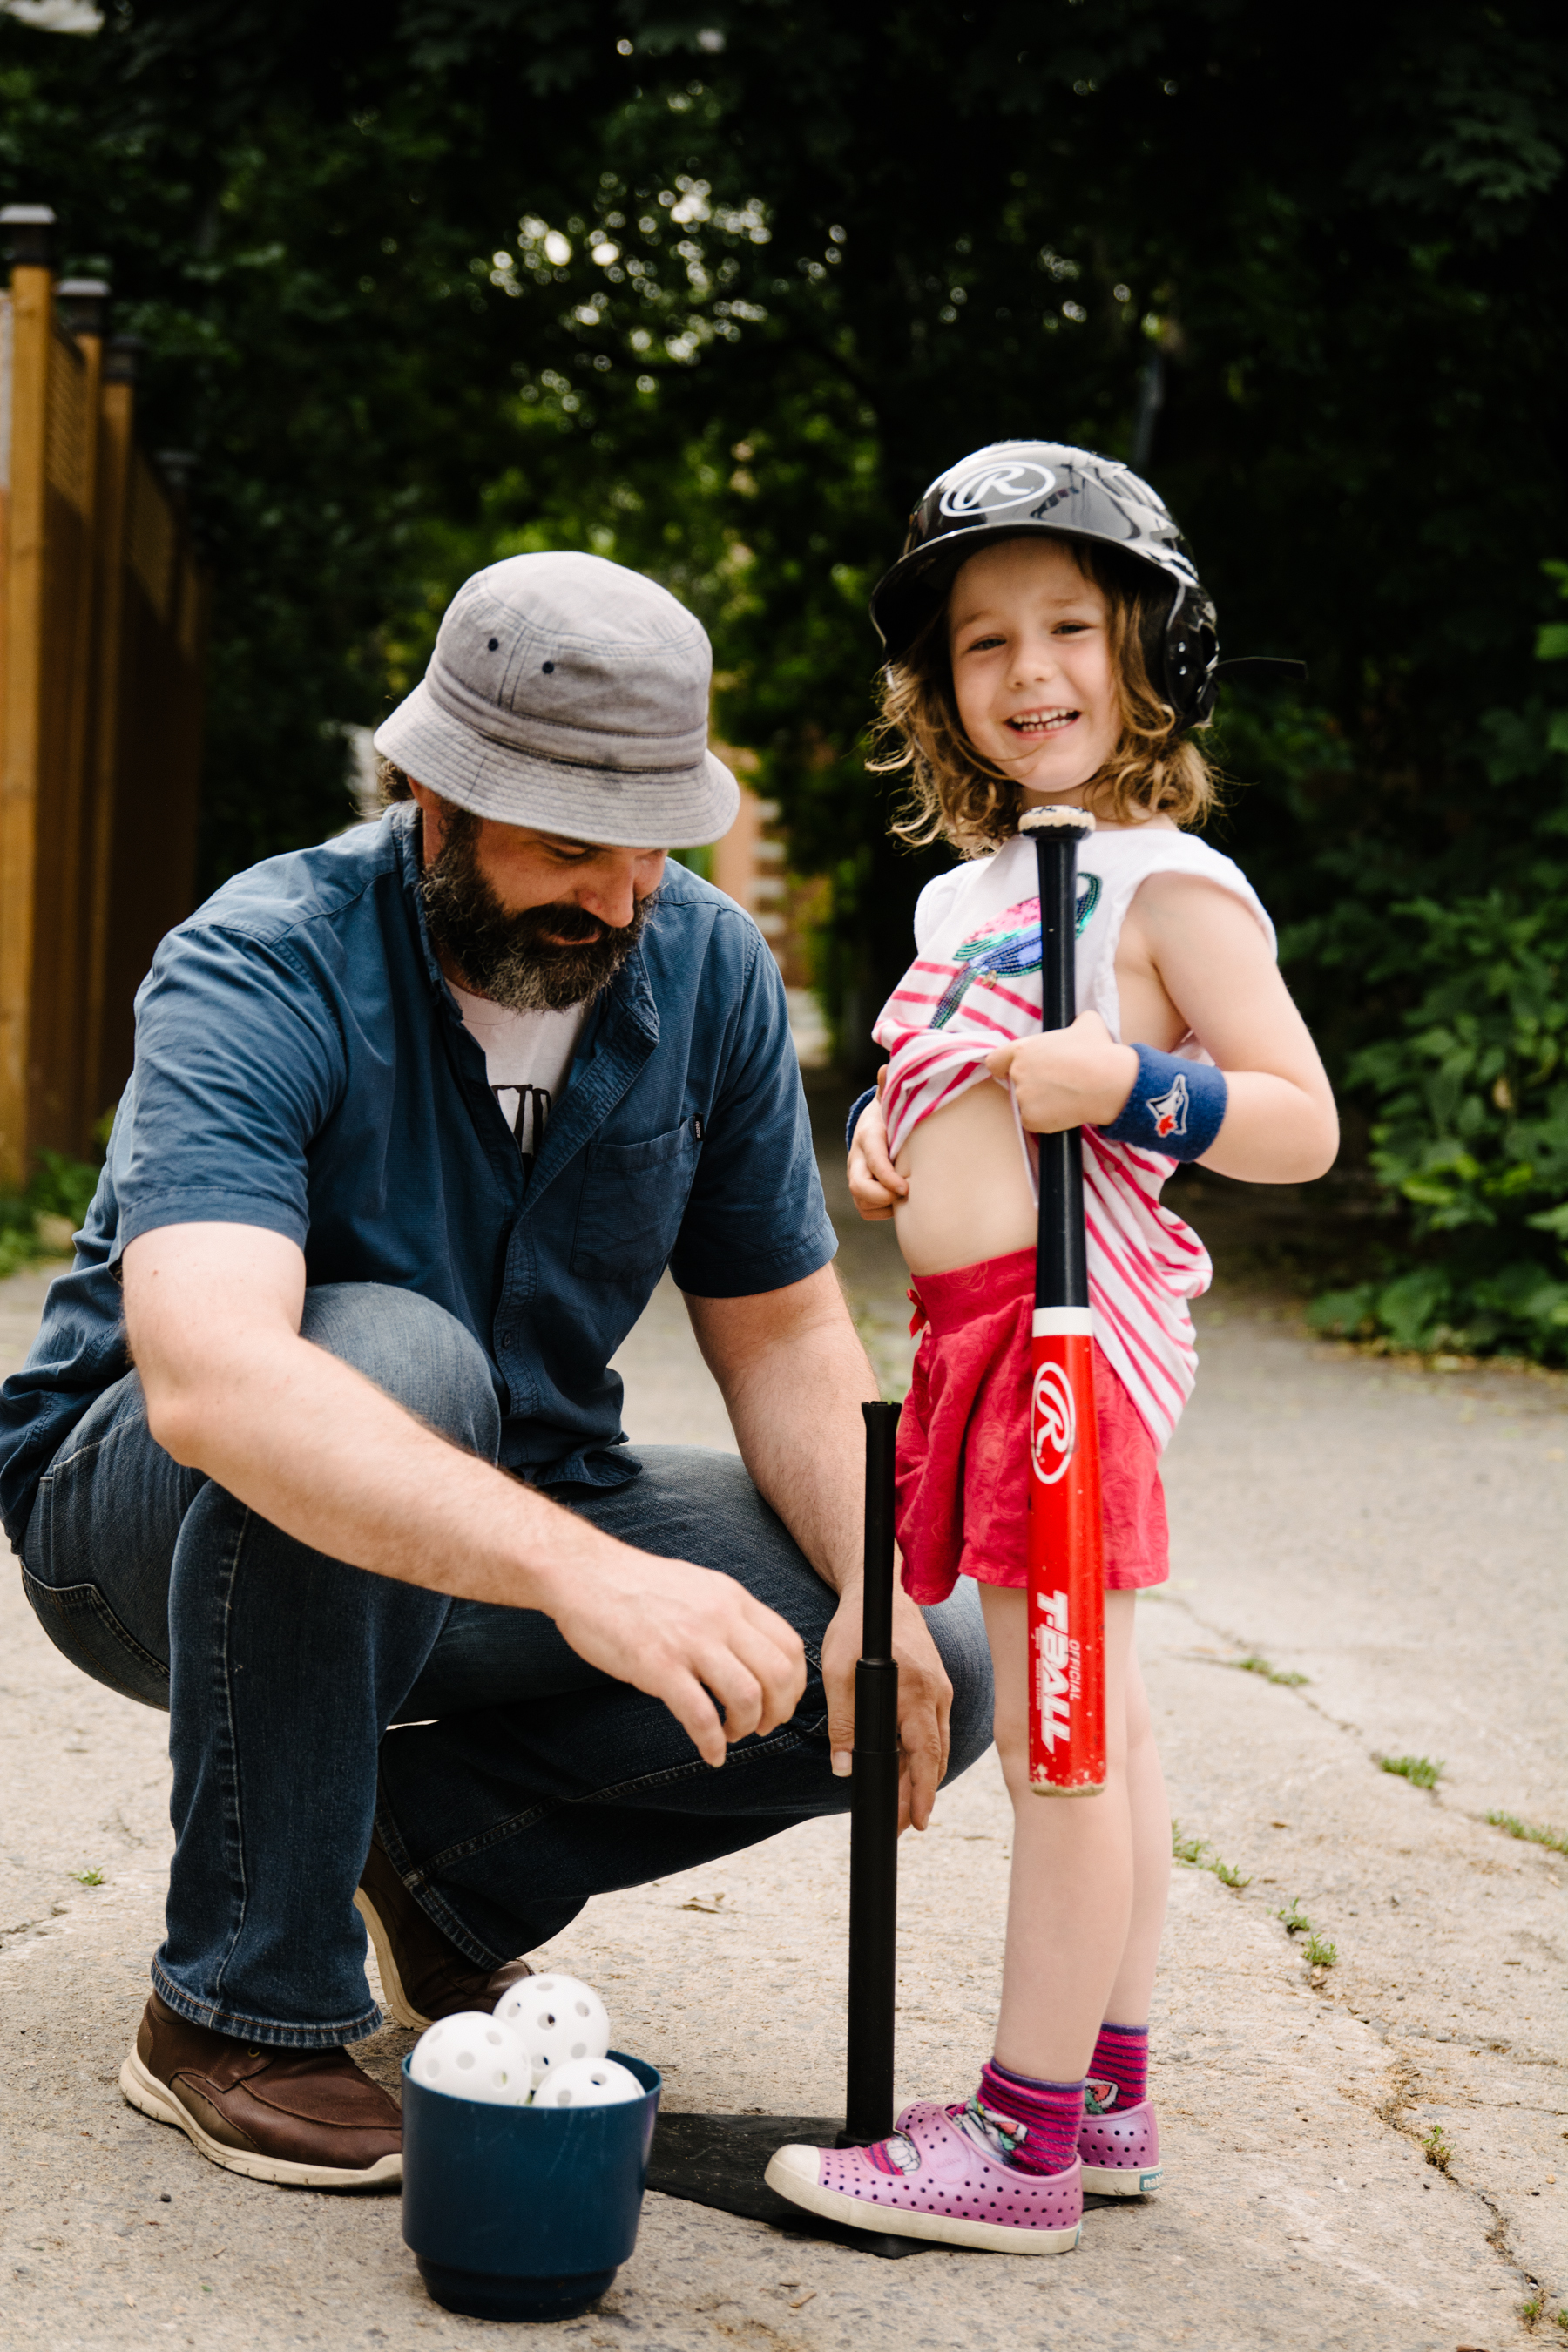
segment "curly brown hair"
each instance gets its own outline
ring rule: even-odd
[[[1140,813],[1167,814],[1180,826],[1202,823],[1217,800],[1217,782],[1200,748],[1183,735],[1172,709],[1155,691],[1149,667],[1169,608],[1170,588],[1146,565],[1130,562],[1112,549],[1058,534],[1040,534],[1067,549],[1081,572],[1107,598],[1112,668],[1118,683],[1122,725],[1117,745],[1084,793],[1090,812],[1112,823],[1125,823]],[[947,598],[942,601],[900,661],[889,665],[882,677],[879,742],[885,755],[869,762],[874,773],[909,772],[909,794],[891,831],[913,847],[945,838],[966,856],[976,856],[1016,833],[1022,804],[1020,783],[978,754],[964,731],[956,703],[949,650]]]

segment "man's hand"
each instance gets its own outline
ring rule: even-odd
[[[857,1124],[848,1157],[848,1186],[858,1212],[865,1221],[884,1221],[893,1216],[895,1205],[908,1196],[909,1181],[899,1173],[888,1153],[886,1123],[881,1100],[889,1071],[886,1065],[878,1073],[878,1097],[867,1106]]]
[[[900,1759],[899,1829],[925,1830],[948,1759],[952,1686],[919,1608],[901,1592],[894,1593],[892,1652],[899,1667],[899,1723]],[[828,1708],[832,1769],[841,1778],[851,1770],[854,1731],[855,1666],[860,1653],[862,1595],[858,1581],[846,1588],[823,1643],[823,1674]]]
[[[1012,1083],[1024,1127],[1033,1133],[1050,1134],[1083,1126],[1112,1124],[1125,1106],[1139,1074],[1138,1056],[1131,1046],[1114,1042],[1100,1014],[1086,1010],[1068,1028],[1037,1034],[997,1048],[986,1055],[986,1066],[995,1079]]]
[[[694,1329],[726,1402],[747,1470],[820,1576],[841,1596],[823,1644],[823,1664],[835,1773],[847,1771],[853,1742],[854,1669],[860,1650],[865,1441],[860,1402],[876,1399],[878,1387],[830,1267],[782,1291],[726,1301],[687,1297]],[[948,1758],[952,1687],[920,1610],[900,1592],[894,1593],[893,1651],[900,1666],[900,1735],[903,1752],[900,1823],[925,1827]]]
[[[684,1561],[653,1557],[616,1543],[610,1555],[598,1559],[595,1576],[563,1590],[550,1611],[560,1631],[576,1654],[608,1675],[660,1699],[687,1731],[707,1764],[722,1766],[727,1746],[754,1733],[763,1737],[792,1717],[805,1687],[806,1670],[803,1645],[795,1629],[731,1577]]]

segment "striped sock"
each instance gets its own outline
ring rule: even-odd
[[[1025,2137],[1016,2146],[1012,2160],[1022,2171],[1049,2175],[1065,2170],[1075,2161],[1078,2139],[1084,2117],[1084,2087],[1082,2082],[1055,2083],[1025,2076],[1000,2066],[993,2060],[984,2066],[978,2095],[985,2106],[1026,2127]]]
[[[1123,2111],[1142,2102],[1147,2095],[1149,2028],[1121,2026],[1108,2021],[1101,2026],[1089,2072],[1090,2082],[1112,2082],[1117,2088],[1116,2107]]]

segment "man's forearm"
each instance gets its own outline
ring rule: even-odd
[[[306,1265],[297,1245],[268,1231],[217,1223],[167,1227],[132,1240],[123,1260],[128,1336],[140,1371],[153,1437],[179,1462],[201,1470],[283,1532],[337,1559],[455,1597],[543,1612],[580,1657],[667,1704],[709,1764],[721,1765],[730,1742],[772,1730],[792,1715],[806,1680],[804,1650],[795,1630],[730,1577],[687,1561],[652,1556],[607,1535],[432,1431],[357,1370],[300,1337]]]
[[[812,1285],[827,1285],[789,1322],[782,1317],[763,1345],[742,1350],[728,1346],[724,1307],[746,1303],[689,1301],[700,1343],[721,1387],[747,1472],[824,1580],[839,1592],[860,1577],[865,1441],[859,1404],[880,1394],[875,1376],[828,1268]]]
[[[199,1389],[184,1394],[176,1381],[152,1380],[149,1400],[152,1433],[186,1466],[199,1469],[282,1531],[334,1559],[458,1597],[552,1611],[562,1577],[583,1570],[610,1541],[585,1522],[434,1433],[352,1367],[295,1335],[247,1335],[243,1349],[209,1352]]]

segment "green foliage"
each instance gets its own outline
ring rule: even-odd
[[[47,1256],[58,1256],[68,1245],[64,1234],[82,1224],[99,1180],[100,1168],[47,1150],[39,1153],[37,1171],[24,1194],[0,1196],[0,1278]],[[43,1220],[52,1221],[53,1230],[40,1225]]]
[[[1258,1675],[1271,1684],[1281,1687],[1293,1688],[1306,1685],[1310,1679],[1300,1672],[1278,1669],[1260,1654],[1251,1654],[1234,1662],[1237,1670]]]
[[[76,1227],[83,1223],[100,1179],[100,1164],[79,1161],[53,1150],[44,1150],[38,1155],[39,1166],[27,1196],[35,1214],[49,1214],[68,1220]]]
[[[1275,1915],[1282,1923],[1289,1937],[1310,1931],[1310,1922],[1301,1911],[1298,1898],[1293,1898],[1289,1907],[1278,1910]]]
[[[1396,1758],[1380,1757],[1377,1760],[1384,1772],[1405,1779],[1413,1787],[1427,1790],[1434,1789],[1444,1769],[1444,1759],[1431,1759],[1425,1757],[1405,1756]]]
[[[1399,971],[1367,987],[1396,905],[1472,888],[1487,760],[1520,756],[1538,562],[1562,504],[1557,399],[1568,359],[1568,260],[1561,141],[1568,34],[1546,1],[1409,0],[1377,13],[1327,0],[1304,39],[1260,0],[1010,0],[962,24],[934,0],[858,14],[821,0],[393,0],[375,12],[268,0],[137,0],[91,41],[58,41],[0,16],[0,196],[56,205],[66,268],[106,267],[148,354],[142,400],[148,442],[200,454],[196,509],[216,573],[203,876],[319,835],[344,819],[341,726],[374,721],[418,671],[442,606],[465,570],[521,547],[584,545],[656,572],[702,613],[717,644],[720,731],[757,752],[803,868],[832,877],[834,912],[820,970],[853,1044],[906,953],[913,892],[940,859],[895,852],[862,752],[877,658],[864,601],[922,483],[963,450],[998,436],[1046,432],[1127,454],[1150,356],[1165,369],[1151,472],[1184,520],[1218,599],[1228,649],[1301,653],[1313,667],[1310,709],[1226,690],[1225,760],[1241,783],[1219,828],[1279,915],[1293,986],[1336,1060],[1399,1030],[1410,996]],[[1539,816],[1539,772],[1524,766],[1492,804],[1510,840]],[[1495,742],[1478,728],[1480,702],[1518,715]]]
[[[1252,1884],[1251,1878],[1222,1860],[1211,1858],[1210,1842],[1182,1832],[1179,1822],[1172,1820],[1172,1848],[1173,1859],[1178,1863],[1209,1872],[1226,1886],[1238,1891]]]
[[[14,1197],[0,1197],[0,1279],[34,1262],[39,1254],[36,1227],[32,1213],[20,1200]]]
[[[1304,1957],[1310,1968],[1326,1969],[1336,1966],[1339,1957],[1336,1945],[1315,1931],[1310,1931],[1304,1948]]]
[[[1445,2174],[1448,2172],[1456,2150],[1440,2123],[1434,2125],[1422,2140],[1421,2145],[1428,2163]]]
[[[1487,714],[1485,766],[1495,788],[1532,782],[1542,811],[1521,842],[1510,843],[1489,826],[1477,848],[1489,887],[1443,901],[1424,896],[1395,907],[1396,932],[1370,967],[1373,983],[1400,971],[1417,992],[1394,1035],[1381,1036],[1351,1057],[1345,1082],[1373,1104],[1372,1170],[1390,1200],[1400,1204],[1406,1243],[1385,1276],[1315,1301],[1310,1318],[1322,1330],[1385,1335],[1397,1348],[1513,1349],[1545,1360],[1568,1360],[1568,709],[1552,709],[1539,696],[1520,710]],[[1552,624],[1536,632],[1539,659],[1568,660],[1568,625]],[[1542,567],[1568,599],[1568,563]]]

